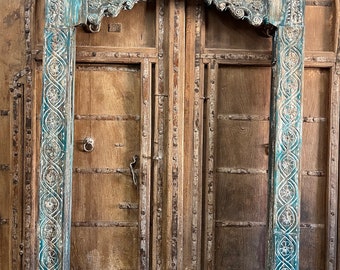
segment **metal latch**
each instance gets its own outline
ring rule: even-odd
[[[129,166],[132,177],[133,184],[137,187],[138,183],[137,176],[134,169],[138,160],[138,155],[134,155],[133,157],[133,161],[131,162]]]

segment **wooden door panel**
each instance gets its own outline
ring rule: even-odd
[[[264,269],[265,258],[268,187],[268,154],[269,132],[270,90],[270,71],[269,67],[251,66],[231,66],[219,64],[217,72],[216,109],[210,109],[210,115],[205,119],[215,119],[216,133],[207,133],[215,136],[213,145],[215,149],[214,170],[215,174],[213,188],[215,192],[214,204],[215,212],[213,230],[207,234],[214,233],[215,246],[214,255],[215,260],[213,269]],[[213,86],[208,87],[208,96],[212,95]],[[212,138],[206,138],[210,143]],[[207,224],[208,231],[211,225]],[[208,126],[213,125],[210,121]]]
[[[139,248],[138,233],[138,227],[137,224],[135,226],[127,227],[98,227],[94,228],[82,227],[77,227],[72,229],[71,256],[71,269],[76,270],[86,270],[101,269],[114,270],[118,269],[127,270],[133,270],[138,269],[137,260],[137,256]]]
[[[77,115],[122,115],[140,115],[140,75],[140,67],[137,65],[106,65],[90,64],[88,65],[78,65],[77,69],[75,82],[77,91],[75,93],[75,116],[77,119]]]
[[[217,223],[228,223],[229,221],[233,224],[240,223],[245,224],[257,223],[261,223],[262,227],[266,223],[267,211],[267,195],[268,183],[266,174],[260,175],[248,175],[236,174],[218,173],[216,181],[216,213],[215,215]]]
[[[245,21],[240,21],[233,18],[230,14],[228,16],[227,12],[222,12],[218,11],[215,7],[208,7],[204,10],[206,11],[205,20],[205,29],[202,31],[205,31],[205,48],[210,49],[226,49],[261,50],[271,50],[271,39],[266,39],[258,35],[255,28],[251,26]]]
[[[218,239],[215,245],[215,270],[230,269],[244,269],[261,270],[265,269],[265,253],[266,231],[266,227],[260,227],[250,228],[216,227],[216,239]]]
[[[323,68],[305,68],[304,78],[303,101],[303,117],[310,117],[312,116],[317,117],[328,117],[329,113],[329,105],[328,107],[329,99],[330,77],[330,73],[329,69]]]
[[[325,269],[326,252],[327,226],[329,226],[329,219],[327,213],[327,205],[329,190],[328,160],[329,150],[329,97],[330,75],[329,70],[320,68],[305,68],[305,85],[303,89],[303,115],[304,119],[303,128],[303,140],[301,158],[301,167],[302,171],[301,180],[301,214],[300,212],[301,224],[300,255],[300,269],[309,269],[314,270]]]
[[[129,166],[132,161],[134,154],[140,156],[141,146],[140,122],[141,116],[141,74],[139,65],[94,65],[78,65],[76,76],[75,103],[75,131],[73,187],[72,225],[71,240],[72,244],[71,253],[71,261],[72,269],[137,269],[139,252],[140,247],[139,238],[139,192],[133,181]],[[86,152],[83,148],[83,142],[86,137],[94,139],[94,147],[92,152]]]
[[[140,142],[139,138],[140,130],[140,121],[130,120],[75,120],[75,138],[74,161],[74,168],[119,168],[128,169],[133,156],[137,154],[138,156],[140,149]],[[83,151],[83,141],[85,137],[90,137],[94,139],[94,151],[89,154]],[[122,115],[123,118],[127,115]]]
[[[328,143],[328,125],[325,121],[320,123],[304,123],[303,128],[303,144],[302,149],[301,162],[303,170],[321,170],[324,174],[327,167]]]
[[[0,212],[1,223],[0,228],[0,259],[0,269],[10,269],[11,261],[11,248],[10,250],[11,241],[10,224],[11,226],[10,219],[11,214],[10,211],[10,207],[3,207],[8,205],[9,198],[7,196],[11,194],[10,185],[9,185],[11,177],[9,170],[5,170],[0,170],[0,184],[1,188],[0,197],[0,205],[2,206]]]
[[[267,85],[270,85],[271,75],[270,67],[246,66],[219,65],[218,74],[218,92],[217,105],[219,114],[234,114],[257,115],[264,117],[267,116],[264,120],[268,120],[270,107],[270,90]],[[248,120],[247,118],[243,120]]]
[[[334,1],[325,1],[325,5],[313,6],[307,5],[305,13],[306,13],[305,22],[305,51],[333,51],[334,49],[335,14]]]
[[[12,258],[11,253],[11,224],[15,222],[11,220],[12,215],[11,210],[14,205],[10,203],[11,199],[11,189],[13,188],[11,184],[12,180],[12,174],[10,171],[10,163],[11,165],[10,156],[11,151],[10,146],[10,117],[0,115],[0,153],[0,188],[1,186],[0,195],[0,269],[10,269],[11,261]]]
[[[325,226],[326,214],[326,187],[327,179],[325,176],[319,177],[313,176],[309,176],[303,175],[301,182],[301,223],[306,224],[312,224],[311,227],[314,225],[317,226]]]
[[[95,34],[87,33],[81,29],[77,32],[77,46],[101,46],[125,48],[138,47],[156,47],[156,10],[155,1],[145,1],[136,4],[133,9],[123,11],[115,18],[104,18],[102,22],[101,31]]]
[[[138,191],[133,183],[129,172],[111,174],[81,173],[74,173],[73,188],[74,192],[73,199],[73,207],[76,211],[73,211],[72,220],[74,223],[85,221],[103,221],[136,222],[138,219]]]
[[[258,122],[227,120],[219,120],[217,123],[217,128],[216,157],[217,158],[216,162],[217,170],[221,167],[240,169],[257,169],[266,171],[268,166],[268,155],[269,127],[269,121],[256,121]]]
[[[300,258],[300,265],[299,270],[320,270],[327,269],[325,263],[325,258],[326,252],[325,247],[326,243],[325,239],[325,232],[326,234],[325,228],[301,228],[300,237],[300,248],[299,252]]]
[[[264,269],[267,224],[269,116],[270,104],[270,52],[273,41],[259,36],[254,28],[233,18],[226,12],[218,12],[215,7],[196,6],[190,21],[185,17],[189,4],[182,2],[175,7],[167,2],[146,1],[139,3],[130,11],[122,11],[117,18],[104,18],[101,32],[91,35],[81,29],[77,29],[78,60],[89,63],[77,65],[75,103],[75,130],[72,233],[72,269],[138,269],[141,244],[148,236],[152,240],[151,265],[166,267],[178,259],[178,266],[199,263],[200,225],[212,228],[205,236],[213,238],[214,269]],[[306,69],[303,100],[304,115],[301,186],[301,220],[300,269],[325,269],[330,215],[328,211],[331,184],[329,172],[330,132],[330,103],[331,69],[318,67],[330,65],[330,52],[335,49],[335,1],[324,1],[314,4],[309,1],[306,10],[306,48],[309,53],[327,52],[326,58],[308,58],[309,63],[319,61],[316,67]],[[155,207],[152,216],[143,207],[138,189],[133,185],[129,165],[134,154],[142,155],[145,167],[135,172],[145,176],[141,182],[149,182],[149,170],[157,171],[153,186]],[[149,87],[152,83],[155,88],[154,103],[162,103],[159,112],[169,116],[152,115]],[[88,154],[81,149],[84,137],[95,138],[95,150]],[[186,179],[180,185],[170,177],[178,177],[174,164],[184,170]],[[201,174],[213,174],[203,191],[205,195],[201,198]],[[155,221],[150,235],[147,227],[143,227],[144,235],[140,235],[140,223],[149,226],[148,219]],[[42,33],[42,15],[37,17],[36,32]],[[203,115],[203,103],[210,103],[214,108]],[[164,143],[158,157],[150,149]],[[185,24],[193,25],[202,30],[184,31]],[[43,1],[37,1],[37,13],[43,14]],[[216,90],[216,100],[209,101],[209,93]],[[177,153],[181,146],[182,134],[188,144]],[[148,183],[140,189],[149,196]],[[200,168],[214,161],[213,168]],[[42,44],[42,35],[38,34],[37,45]],[[200,204],[203,199],[205,206],[200,214]],[[146,206],[151,197],[143,196]],[[175,253],[184,247],[183,256]],[[184,53],[183,47],[194,49]],[[111,64],[114,62],[143,64]],[[156,162],[164,162],[164,170]],[[181,153],[190,153],[182,160]],[[186,130],[176,130],[184,124]],[[211,75],[200,78],[205,72]],[[188,105],[183,113],[181,106]],[[179,122],[188,119],[188,124]],[[158,137],[150,132],[151,127]],[[177,78],[181,80],[177,89]],[[184,83],[188,87],[182,92]],[[141,101],[141,89],[144,97]],[[178,54],[178,43],[181,48]]]

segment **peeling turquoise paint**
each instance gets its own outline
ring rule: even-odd
[[[39,269],[69,269],[70,253],[70,233],[71,211],[73,136],[73,99],[74,83],[73,78],[75,62],[75,31],[73,19],[78,17],[75,8],[77,1],[61,0],[57,1],[47,0],[45,4],[44,56],[43,61],[43,83],[41,117],[40,167],[39,190]]]

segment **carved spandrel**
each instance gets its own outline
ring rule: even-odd
[[[268,12],[268,7],[267,0],[204,0],[209,5],[214,4],[219,10],[224,11],[228,11],[237,19],[245,19],[251,24],[255,26],[259,26],[265,24],[267,24],[266,20]],[[85,27],[89,32],[99,32],[102,19],[106,16],[109,17],[117,17],[122,10],[127,10],[132,9],[134,5],[139,1],[137,0],[88,0],[86,3],[86,11],[87,9]]]
[[[268,11],[267,2],[266,0],[204,0],[209,5],[214,4],[219,10],[224,11],[228,11],[237,19],[245,19],[251,24],[255,26],[259,26],[265,23]]]
[[[86,29],[91,32],[99,32],[100,30],[101,22],[104,16],[111,17],[117,17],[122,10],[127,10],[132,9],[134,5],[139,1],[137,0],[88,0],[86,4],[87,6],[87,16],[85,26]]]

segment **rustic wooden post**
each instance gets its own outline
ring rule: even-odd
[[[272,77],[271,122],[271,145],[269,171],[270,194],[269,199],[269,238],[268,269],[299,269],[299,248],[300,226],[300,158],[302,139],[302,118],[301,97],[303,81],[304,55],[303,51],[304,41],[304,0],[288,0],[283,2],[284,12],[282,21],[277,27],[274,39]]]

